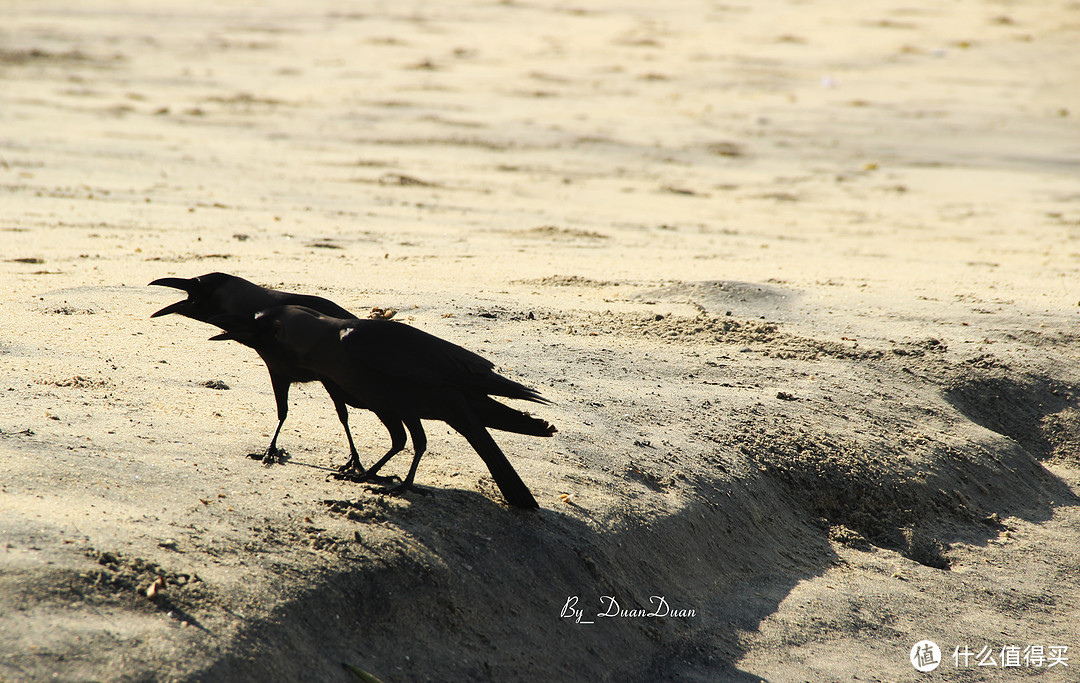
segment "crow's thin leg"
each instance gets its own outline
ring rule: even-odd
[[[406,440],[406,431],[400,419],[385,413],[376,413],[377,416],[388,430],[392,440],[391,449],[365,473],[364,479],[368,479],[373,478],[384,465],[395,455],[405,448]],[[421,432],[421,438],[424,438],[422,431]],[[415,444],[416,438],[414,433],[414,442]]]
[[[284,451],[275,445],[288,412],[288,395],[291,382],[286,378],[271,372],[271,380],[277,406],[278,424],[270,444],[262,457],[263,463],[270,464],[281,461]]]
[[[379,491],[389,495],[399,495],[407,491],[413,491],[423,494],[428,495],[427,491],[415,486],[414,481],[419,462],[426,449],[426,436],[419,418],[412,417],[403,419],[413,440],[414,456],[407,476],[400,484]],[[390,458],[388,453],[384,460]]]

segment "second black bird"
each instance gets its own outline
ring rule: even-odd
[[[213,339],[235,339],[265,354],[278,356],[336,386],[351,403],[372,410],[391,433],[391,450],[366,473],[371,477],[406,445],[406,429],[413,439],[414,455],[407,477],[389,492],[411,488],[427,442],[421,419],[440,419],[464,436],[483,459],[505,499],[515,507],[538,508],[534,497],[486,429],[490,428],[535,436],[550,436],[557,431],[550,423],[492,399],[491,395],[543,403],[550,403],[534,390],[495,373],[491,362],[461,347],[405,324],[387,320],[341,320],[302,306],[285,305],[269,309],[254,316],[221,316],[210,321],[227,331]]]

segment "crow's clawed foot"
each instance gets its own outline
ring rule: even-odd
[[[350,463],[341,467],[330,475],[335,479],[359,483],[365,481],[365,477],[366,473],[363,467]]]
[[[359,457],[354,454],[347,463],[338,468],[338,472],[344,474],[363,475],[366,471],[360,462]]]
[[[344,465],[338,468],[336,472],[332,474],[333,478],[341,480],[356,482],[361,482],[365,480],[366,471],[360,462],[358,454],[354,452],[350,454],[350,460]]]
[[[385,495],[400,496],[407,492],[414,492],[426,496],[431,495],[431,491],[411,483],[402,482],[394,486],[375,488],[368,488],[373,492]]]
[[[267,465],[284,462],[287,458],[286,450],[271,446],[264,453],[252,453],[247,456],[261,461]]]
[[[340,468],[331,475],[334,479],[359,483],[390,484],[396,482],[400,482],[400,478],[393,476],[382,476],[372,473],[368,473],[361,467],[354,467],[347,465]]]
[[[393,483],[401,481],[399,477],[393,475],[385,476],[372,473],[364,475],[363,480],[364,482],[376,484],[389,485]]]

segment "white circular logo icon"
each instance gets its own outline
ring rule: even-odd
[[[937,669],[941,662],[941,652],[937,644],[929,640],[923,640],[916,643],[912,648],[909,657],[912,665],[918,672],[930,672]]]

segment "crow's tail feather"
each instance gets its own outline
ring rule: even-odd
[[[505,431],[527,435],[545,437],[553,435],[558,429],[546,421],[505,405],[487,396],[484,396],[472,402],[472,407],[479,419],[485,427]]]

